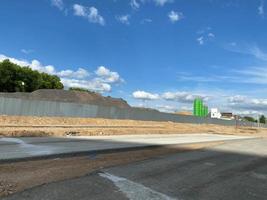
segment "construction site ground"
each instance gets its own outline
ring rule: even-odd
[[[44,117],[8,116],[0,116],[0,137],[38,137],[42,136],[61,137],[69,135],[76,136],[94,136],[117,135],[161,134],[179,134],[202,133],[234,135],[241,135],[263,137],[267,137],[267,130],[262,128],[225,126],[205,124],[191,124],[168,122],[143,121],[125,120],[100,119],[80,118]],[[0,164],[0,197],[6,196],[36,186],[44,184],[83,176],[94,171],[100,170],[107,167],[120,165],[180,152],[197,150],[209,147],[223,143],[222,141],[219,142],[212,142],[180,145],[178,146],[173,145],[170,147],[159,147],[151,149],[136,150],[129,152],[125,152],[91,155],[66,158],[58,158]]]
[[[207,124],[193,124],[181,123],[167,122],[145,121],[123,120],[88,118],[77,118],[55,117],[41,117],[19,116],[0,116],[0,136],[9,137],[29,137],[39,136],[65,136],[69,135],[76,136],[121,135],[150,134],[172,134],[195,133],[209,133],[237,135],[248,135],[267,136],[267,129],[254,127],[243,127],[227,126]]]

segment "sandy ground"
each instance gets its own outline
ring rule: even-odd
[[[167,134],[190,133],[214,133],[221,134],[250,135],[267,136],[267,129],[247,127],[235,127],[205,124],[200,125],[196,124],[192,124],[168,122],[143,121],[127,120],[100,119],[92,118],[73,118],[51,117],[42,117],[8,116],[0,116],[0,136],[64,136],[68,135],[91,136],[103,135],[146,134]]]
[[[79,157],[67,158],[62,158],[42,160],[10,163],[6,164],[0,164],[0,197],[6,196],[29,188],[47,183],[63,180],[80,177],[97,170],[101,170],[103,168],[117,165],[126,164],[151,158],[179,152],[196,150],[221,144],[224,142],[212,142],[208,143],[190,144],[176,146],[174,145],[167,147],[162,147],[140,150],[108,154],[91,155]]]

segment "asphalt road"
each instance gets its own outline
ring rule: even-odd
[[[118,200],[123,199],[140,200],[155,199],[159,200],[164,199],[193,200],[223,200],[255,200],[267,199],[267,139],[252,139],[250,140],[233,141],[214,147],[196,151],[178,153],[171,155],[159,157],[126,165],[118,166],[102,170],[83,177],[44,185],[33,188],[4,199],[7,200],[49,200],[72,200],[76,199],[85,200],[89,199],[100,200]]]
[[[0,138],[0,162],[24,159],[29,159],[39,157],[53,156],[54,155],[56,156],[64,154],[72,154],[86,152],[106,151],[110,151],[119,149],[132,148],[144,147],[148,146],[159,145],[182,144],[189,143],[206,142],[226,140],[231,140],[248,138],[250,137],[237,136],[233,136],[210,134],[177,134],[173,135],[140,135],[108,136],[86,137],[67,137],[63,138],[45,137],[23,138]]]

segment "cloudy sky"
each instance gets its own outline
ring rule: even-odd
[[[267,113],[267,9],[267,1],[261,0],[114,0],[100,1],[96,0],[1,0],[0,22],[1,26],[0,37],[0,61],[7,58],[18,64],[59,76],[66,87],[82,87],[116,97],[121,97],[127,100],[131,105],[151,107],[170,112],[178,110],[190,110],[192,106],[192,100],[197,96],[201,96],[210,107],[218,107],[220,110],[244,114]]]

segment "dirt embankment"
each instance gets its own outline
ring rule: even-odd
[[[0,93],[0,97],[18,98],[22,99],[31,100],[35,100],[40,101],[38,100],[49,101],[55,101],[72,103],[87,104],[99,105],[106,106],[113,106],[121,108],[130,108],[130,106],[126,101],[121,98],[114,98],[109,96],[105,97],[98,93],[94,92],[72,91],[56,89],[41,89],[35,91],[31,93],[18,92],[14,93]]]
[[[143,121],[129,120],[98,119],[94,118],[77,118],[55,117],[37,117],[15,116],[0,116],[0,136],[56,136],[77,135],[92,136],[103,135],[148,134],[158,134],[193,133],[210,133],[229,134],[246,135],[255,134],[265,136],[267,132],[267,130],[248,127],[239,127],[214,125],[202,124],[192,124],[168,122]]]

